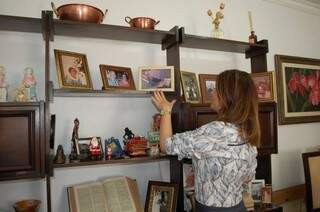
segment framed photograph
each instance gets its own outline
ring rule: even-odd
[[[184,163],[183,164],[183,182],[184,190],[194,190],[194,172],[192,164]]]
[[[262,200],[262,188],[265,187],[265,180],[263,179],[256,179],[251,181],[251,189],[252,197],[255,203],[256,202],[261,202]]]
[[[211,74],[199,74],[199,81],[201,92],[202,99],[202,103],[211,103],[212,99],[213,91],[216,87],[216,85],[217,75]]]
[[[54,52],[55,56],[56,66],[60,88],[75,89],[92,89],[92,83],[89,71],[86,55],[84,54],[66,51],[59,50],[55,49]]]
[[[79,157],[80,161],[97,160],[99,160],[103,158],[103,149],[101,139],[100,137],[89,137],[87,138],[81,138],[77,139],[77,150],[79,153]]]
[[[251,76],[253,80],[257,90],[258,96],[260,102],[271,102],[275,101],[274,88],[274,76],[273,78],[274,73],[272,72],[264,72],[260,73],[252,73]]]
[[[199,87],[196,75],[197,74],[185,71],[181,71],[181,76],[182,86],[186,102],[195,103],[200,103],[201,101],[201,96],[199,91]]]
[[[116,90],[136,90],[135,85],[131,70],[131,69],[132,68],[107,65],[99,65],[101,75],[103,83],[103,86],[105,90],[111,89]]]
[[[279,118],[279,124],[290,124],[320,121],[320,100],[319,91],[320,69],[320,60],[307,58],[279,55],[275,55],[275,62],[277,81],[278,86],[277,86]]]
[[[155,181],[149,181],[148,185],[147,196],[145,204],[145,212],[163,211],[170,212],[175,212],[176,210],[177,200],[178,184],[174,183],[163,182]]]
[[[174,77],[174,67],[172,66],[165,66],[161,67],[140,67],[139,70],[139,90],[148,91],[162,90],[163,91],[174,91],[175,86]]]
[[[264,185],[266,186],[262,188],[262,203],[269,204],[273,203],[272,202],[272,186],[270,185]]]

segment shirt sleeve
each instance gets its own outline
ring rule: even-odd
[[[257,165],[257,158],[256,160],[257,155],[257,151],[256,147],[253,147],[253,154],[251,154],[251,155],[248,166],[249,170],[248,180],[251,180],[255,178],[256,171]]]
[[[203,126],[195,130],[176,134],[166,140],[166,153],[170,155],[177,155],[179,160],[186,158],[190,158],[194,155],[198,157],[209,150],[213,151],[212,150],[213,147],[216,147],[220,140],[218,136],[219,134],[218,129],[214,123],[212,123]],[[221,131],[220,134],[221,136]]]

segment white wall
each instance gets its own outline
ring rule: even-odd
[[[320,16],[314,15],[261,0],[226,0],[225,18],[222,22],[222,27],[225,33],[225,38],[235,40],[246,41],[249,34],[247,13],[250,9],[253,15],[254,27],[259,39],[268,39],[270,50],[268,54],[268,70],[274,70],[274,54],[280,54],[316,58],[320,58],[320,31],[319,26]],[[73,123],[73,119],[77,116],[80,120],[80,136],[98,135],[104,138],[111,136],[120,137],[123,133],[123,127],[130,126],[136,134],[144,135],[149,128],[152,115],[155,111],[149,99],[97,98],[55,98],[52,109],[57,115],[56,144],[61,144],[68,153]],[[89,3],[103,9],[109,8],[109,12],[104,23],[119,25],[127,25],[124,21],[124,16],[149,16],[161,21],[156,29],[169,30],[175,25],[184,26],[187,33],[205,36],[209,36],[211,31],[210,20],[206,13],[207,9],[217,10],[220,1],[177,0],[173,1],[167,0],[158,1],[154,0],[119,1],[111,0],[96,0]],[[66,50],[85,53],[88,59],[89,67],[95,88],[102,87],[98,64],[110,64],[131,67],[135,80],[137,76],[137,67],[145,65],[158,65],[165,64],[165,52],[161,51],[159,45],[144,44],[93,39],[74,39],[70,37],[56,37],[51,47]],[[142,164],[122,166],[101,166],[65,169],[55,169],[55,174],[52,180],[52,199],[53,211],[66,211],[67,203],[65,187],[69,185],[99,178],[105,176],[122,174],[138,179],[141,196],[144,201],[148,179],[161,180],[169,180],[169,169],[168,162]],[[311,146],[319,145],[320,123],[305,124],[279,126],[279,154],[272,156],[272,170],[273,186],[275,190],[303,183],[304,179],[301,158],[301,153]],[[39,93],[43,100],[44,90],[44,47],[41,36],[37,34],[6,32],[0,32],[0,63],[6,67],[10,84],[10,93],[17,87],[21,80],[23,68],[29,66],[34,67],[37,73]],[[181,49],[181,69],[201,73],[217,73],[228,68],[237,68],[250,71],[250,61],[244,59],[244,55],[210,51],[187,49]],[[0,183],[0,210],[10,211],[12,203],[19,199],[26,198],[33,198],[42,199],[43,204],[42,211],[46,209],[45,196],[45,180],[20,180]],[[25,0],[0,0],[0,14],[33,17],[40,17],[41,10],[50,10],[50,1],[38,0],[29,1]],[[51,50],[51,76],[58,88],[53,52]],[[56,6],[71,2],[59,0],[55,2]],[[82,0],[78,3],[88,3]]]

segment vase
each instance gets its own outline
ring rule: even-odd
[[[39,200],[29,199],[27,200],[23,200],[16,202],[13,206],[15,210],[15,212],[38,212],[39,210],[41,201]]]
[[[212,32],[213,39],[214,38],[223,38],[224,35],[222,29],[218,26],[219,27],[214,26]]]

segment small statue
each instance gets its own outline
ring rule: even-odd
[[[224,17],[223,11],[225,7],[225,5],[226,4],[222,3],[220,5],[220,9],[214,16],[214,13],[209,9],[207,12],[207,13],[212,19],[213,20],[212,23],[214,26],[213,33],[213,37],[216,38],[223,38],[223,32],[220,27],[220,26],[221,21]]]
[[[6,81],[6,72],[4,66],[0,66],[0,102],[7,102],[8,100],[8,85]]]
[[[112,150],[111,145],[108,145],[107,150],[108,161],[109,160],[111,160],[112,156]]]
[[[72,137],[71,142],[72,140],[71,148],[71,152],[69,156],[70,162],[78,162],[79,160],[79,153],[80,155],[79,149],[77,143],[78,145],[77,139],[80,137],[78,136],[79,124],[80,124],[78,119],[76,118],[74,121],[74,126],[72,134]]]
[[[57,151],[54,159],[54,163],[57,164],[64,164],[66,159],[66,156],[65,156],[63,148],[61,144],[59,145],[58,146]]]
[[[27,92],[25,88],[22,87],[15,90],[15,92],[14,101],[19,102],[26,102],[28,100],[27,96]]]
[[[90,142],[89,148],[90,152],[90,156],[91,160],[98,160],[102,159],[103,155],[102,157],[102,152],[101,145],[100,145],[98,140],[97,137],[93,137]]]
[[[249,39],[249,43],[252,44],[257,43],[257,37],[254,30],[253,31],[253,27],[252,20],[251,11],[249,11],[248,14],[249,20],[250,32]]]
[[[124,141],[126,141],[130,139],[134,138],[134,134],[132,132],[127,126],[125,129],[125,133],[123,137],[124,139]]]
[[[24,76],[22,82],[23,87],[27,90],[26,91],[28,101],[37,101],[37,96],[36,87],[37,83],[36,78],[35,78],[33,69],[29,67],[28,67],[24,69]]]
[[[105,142],[105,149],[106,149],[107,153],[111,153],[109,152],[111,151],[107,151],[108,150],[110,149],[108,148],[112,148],[109,150],[111,150],[112,158],[118,159],[124,157],[124,152],[120,144],[119,139],[117,139],[113,137],[106,139]],[[109,154],[106,154],[107,157],[108,155]],[[109,158],[105,158],[107,159]]]

